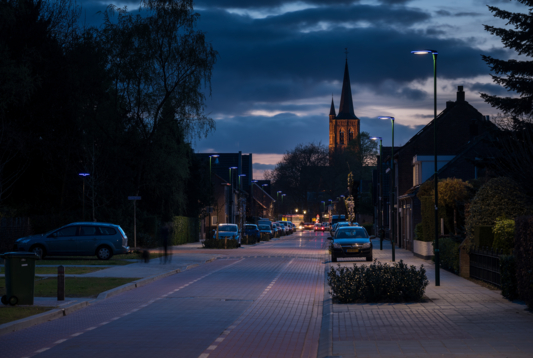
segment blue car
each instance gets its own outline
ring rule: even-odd
[[[21,238],[15,241],[14,251],[22,251],[33,252],[38,255],[41,259],[47,256],[90,256],[95,255],[102,260],[106,260],[117,254],[126,254],[129,250],[127,243],[127,236],[119,225],[106,223],[88,222],[76,222],[51,231],[45,234],[39,234]]]
[[[250,236],[255,236],[258,240],[260,237],[260,232],[258,226],[254,224],[246,224],[244,230],[245,228],[245,235]]]
[[[273,232],[273,230],[270,225],[260,224],[259,223],[258,227],[260,234],[264,234],[263,233],[269,237],[269,239],[272,239],[274,235]]]

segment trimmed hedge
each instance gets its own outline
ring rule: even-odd
[[[375,262],[368,266],[364,265],[360,266],[354,264],[353,268],[347,267],[330,267],[328,274],[328,283],[332,289],[329,292],[333,298],[343,303],[366,302],[413,302],[420,301],[423,297],[426,287],[429,284],[423,264],[419,270],[414,265],[409,267],[402,260],[392,265]]]
[[[476,247],[485,248],[492,248],[494,239],[493,229],[493,225],[482,225],[474,227],[474,243]]]
[[[513,251],[516,262],[516,273],[518,293],[521,299],[525,301],[529,308],[533,308],[533,234],[533,216],[522,216],[515,219],[515,246]]]
[[[270,241],[270,235],[266,233],[261,233],[260,240],[261,241]]]
[[[513,219],[509,219],[502,217],[497,219],[493,228],[492,229],[494,236],[493,245],[492,245],[494,249],[501,250],[506,254],[510,254],[514,246],[514,238],[515,222]]]
[[[254,235],[243,235],[242,239],[241,240],[241,244],[246,245],[251,245],[255,244],[259,241],[259,237]]]
[[[459,275],[459,267],[460,269],[459,260],[460,246],[462,239],[454,237],[444,237],[439,239],[439,243],[440,263],[442,268],[446,270],[454,273]]]
[[[175,216],[173,219],[172,224],[171,241],[172,245],[177,245],[199,241],[199,231],[200,227],[198,218]]]
[[[434,197],[430,196],[423,196],[419,198],[421,202],[422,226],[422,238],[417,240],[428,242],[434,241],[435,237],[435,220]],[[453,209],[443,206],[438,209],[438,233],[441,234],[441,218],[444,218],[444,233],[448,235],[453,228]]]
[[[224,239],[216,239],[210,238],[212,239],[206,239],[203,244],[205,248],[214,249],[225,249],[226,247],[226,240]],[[227,249],[234,249],[238,247],[238,243],[237,240],[233,239],[227,239]]]
[[[516,267],[516,261],[514,256],[510,255],[500,255],[500,264],[501,284],[502,296],[510,300],[514,300],[518,298],[517,276]]]

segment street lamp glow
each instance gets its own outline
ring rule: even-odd
[[[435,50],[415,50],[410,52],[413,54],[422,55],[429,54],[438,55],[438,52]]]
[[[371,137],[370,139],[375,141],[380,140],[382,140],[382,137]]]
[[[79,176],[85,177],[91,175],[88,173],[79,173]]]
[[[231,167],[228,169],[237,169],[237,167]]]
[[[394,117],[386,116],[377,117],[380,119],[384,119],[394,121],[395,119]]]
[[[253,183],[257,183],[259,181],[255,180],[250,181]]]
[[[216,154],[215,155],[211,155],[208,157],[212,158],[210,157],[214,158],[218,158],[220,156]]]
[[[282,193],[282,191],[277,191],[277,194]]]
[[[263,184],[260,186],[264,186],[262,187],[267,186],[268,186],[268,184]]]

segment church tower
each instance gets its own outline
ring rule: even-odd
[[[341,97],[339,110],[337,116],[335,113],[335,108],[333,98],[332,99],[329,117],[329,148],[330,156],[337,151],[341,151],[347,148],[349,142],[359,137],[360,133],[360,121],[354,112],[351,88],[348,67],[347,59],[346,59]]]

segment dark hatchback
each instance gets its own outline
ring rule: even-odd
[[[260,237],[260,232],[258,226],[254,224],[246,224],[245,227],[245,235],[249,236],[253,236],[257,238],[258,240]]]
[[[331,240],[330,246],[331,250],[331,262],[337,262],[337,258],[365,257],[367,261],[373,261],[373,256],[372,252],[373,246],[369,236],[365,228],[361,227],[341,227],[337,229],[333,237],[328,237],[328,240]]]

